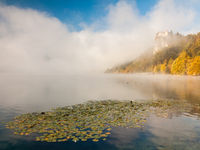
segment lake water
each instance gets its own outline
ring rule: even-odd
[[[15,116],[23,113],[49,110],[56,107],[82,103],[91,100],[105,100],[109,99],[116,100],[132,100],[141,101],[153,99],[169,99],[186,100],[187,102],[195,105],[200,103],[200,77],[163,75],[143,74],[113,74],[91,75],[19,75],[2,74],[0,77],[0,150],[26,150],[37,149],[42,150],[44,149],[53,150],[57,149],[62,150],[114,150],[118,149],[137,150],[145,149],[146,150],[174,150],[186,150],[191,149],[196,150],[200,150],[200,122],[199,118],[200,114],[199,110],[194,110],[188,113],[172,114],[164,118],[153,115],[148,118],[147,122],[143,128],[131,128],[131,129],[119,127],[112,129],[111,134],[106,141],[94,142],[90,141],[86,142],[79,142],[75,143],[70,141],[67,142],[53,143],[40,142],[34,141],[32,136],[23,136],[15,135],[8,129],[4,128],[4,122],[10,121]]]

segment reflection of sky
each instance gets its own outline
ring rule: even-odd
[[[175,150],[173,149],[182,150],[194,149],[196,150],[200,149],[199,141],[200,139],[200,125],[199,120],[197,120],[191,117],[180,116],[178,117],[172,117],[171,119],[167,118],[161,118],[153,116],[151,116],[143,129],[136,129],[118,128],[114,128],[110,137],[108,140],[109,143],[113,144],[119,149],[132,149],[136,150],[145,149],[160,149]]]
[[[181,117],[173,117],[173,119],[162,119],[164,118],[151,117],[148,123],[148,132],[149,132],[154,136],[150,137],[150,139],[153,143],[161,147],[164,147],[169,149],[172,148],[176,147],[179,149],[195,149],[200,148],[199,142],[200,138],[200,127],[199,120],[194,119],[190,117],[187,117],[183,116]]]
[[[153,136],[151,133],[144,129],[132,128],[125,128],[117,127],[119,128],[114,128],[111,133],[111,135],[108,139],[108,142],[116,147],[118,148],[116,149],[124,149],[137,150],[146,149],[144,150],[152,149],[156,149],[156,145],[151,141],[150,142],[149,137]]]
[[[111,136],[111,137],[112,138],[107,141],[109,142],[118,146],[118,147],[121,146],[129,144],[131,144],[132,140],[137,139],[139,135],[138,131],[139,133],[139,130],[138,129],[134,129],[120,128],[113,128]]]
[[[89,100],[98,99],[149,99],[155,96],[156,98],[163,97],[165,98],[170,96],[176,98],[182,99],[187,97],[189,101],[194,100],[198,100],[200,97],[200,92],[198,92],[200,88],[200,81],[199,77],[186,77],[149,75],[142,74],[135,75],[115,75],[91,76],[75,76],[71,77],[63,76],[17,76],[13,77],[5,76],[0,78],[0,122],[11,119],[14,116],[23,110],[28,111],[40,111],[51,107],[62,106],[70,104],[79,103]],[[143,129],[137,129],[115,128],[111,131],[111,134],[106,142],[104,146],[101,142],[97,143],[93,148],[101,149],[105,146],[108,150],[110,145],[114,149],[135,149],[133,150],[142,149],[175,149],[185,150],[192,149],[199,150],[200,148],[199,144],[200,138],[200,123],[196,116],[200,113],[196,109],[189,113],[194,115],[192,116],[184,116],[180,114],[167,119],[151,116],[148,120]],[[27,143],[29,138],[12,135],[10,131],[4,128],[2,124],[0,124],[0,146],[6,148],[10,148],[9,145],[15,146],[21,144],[24,139]],[[73,147],[77,146],[81,149],[80,143],[76,143]],[[71,143],[66,143],[65,148],[70,146]],[[35,145],[39,144],[33,142]]]

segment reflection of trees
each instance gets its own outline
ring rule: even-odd
[[[158,83],[154,82],[153,84],[154,92],[155,93],[159,96],[166,96],[167,98],[182,99],[188,100],[195,103],[199,102],[200,92],[199,93],[200,85],[200,81],[190,78],[187,77],[186,79],[175,80],[173,79],[171,80],[169,79],[162,82],[162,81]]]
[[[154,96],[154,98],[162,98],[177,99],[181,99],[188,100],[193,103],[200,103],[200,78],[198,77],[181,76],[161,75],[149,75],[149,77],[146,76],[146,77],[141,76],[141,78],[135,78],[137,79],[131,78],[133,79],[129,78],[129,85],[133,88],[140,91],[146,95],[150,96]]]

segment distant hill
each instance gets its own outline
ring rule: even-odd
[[[146,72],[150,72],[167,73],[171,74],[188,75],[200,75],[200,33],[187,35],[188,36],[184,36],[178,33],[174,34],[171,30],[171,32],[165,31],[167,32],[158,32],[155,37],[155,43],[154,47],[144,53],[139,57],[132,61],[106,70],[107,73],[123,73]]]

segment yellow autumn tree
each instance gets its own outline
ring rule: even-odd
[[[167,71],[167,60],[165,60],[163,64],[160,65],[160,72],[162,73],[166,73]]]
[[[189,61],[188,65],[186,66],[188,67],[187,72],[188,75],[200,75],[200,56],[197,56],[195,57]]]
[[[172,64],[171,69],[171,73],[174,74],[179,74],[184,75],[182,74],[187,74],[187,62],[190,58],[184,50],[179,56],[179,57],[176,58]]]

